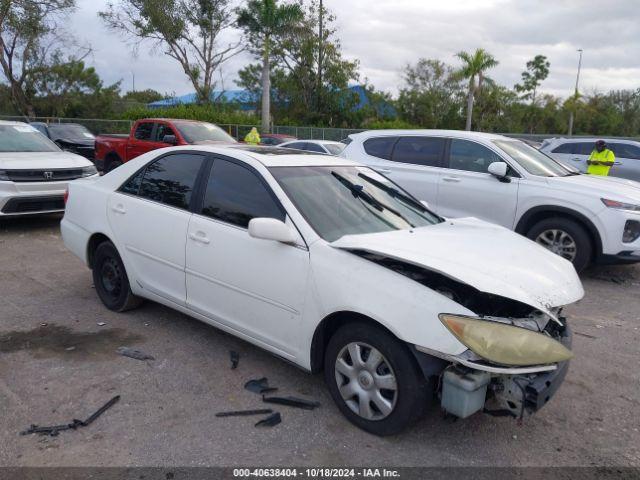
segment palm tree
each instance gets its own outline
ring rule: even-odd
[[[459,77],[469,79],[467,106],[466,129],[467,131],[471,130],[472,117],[474,100],[475,96],[480,90],[484,81],[488,80],[485,74],[486,71],[498,65],[498,62],[491,54],[480,48],[473,53],[461,51],[455,55],[464,63],[462,67],[457,73]],[[476,77],[478,77],[478,83],[476,87]]]
[[[270,124],[270,61],[273,53],[274,41],[280,36],[291,30],[304,17],[299,4],[290,4],[278,5],[278,0],[249,0],[244,8],[238,10],[237,24],[244,32],[252,46],[253,51],[262,58],[262,132],[269,132]]]

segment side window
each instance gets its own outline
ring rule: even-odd
[[[285,148],[303,150],[305,150],[306,142],[295,142],[285,146]]]
[[[240,165],[224,160],[215,159],[206,190],[203,205],[202,214],[247,229],[250,219],[265,217],[285,220],[285,213],[271,195],[267,188],[258,176],[248,169]]]
[[[133,195],[138,195],[141,183],[145,170],[143,169],[132,177],[119,189],[121,192]]]
[[[164,137],[168,135],[175,135],[174,131],[168,125],[162,124],[158,124],[156,132],[156,141],[161,142],[163,142]]]
[[[459,170],[482,173],[488,173],[488,167],[491,163],[503,161],[498,155],[486,147],[482,145],[472,141],[453,139],[451,145],[449,168]]]
[[[175,207],[188,210],[198,173],[204,159],[204,155],[186,154],[174,154],[163,157],[147,166],[139,190],[139,196]]]
[[[573,149],[572,153],[578,155],[584,155],[589,156],[595,148],[595,142],[578,142],[573,144]]]
[[[326,151],[319,145],[312,143],[307,143],[306,145],[306,149],[307,151],[321,153],[326,154]]]
[[[134,137],[139,140],[151,140],[153,129],[154,124],[146,122],[144,123],[140,123],[137,127],[134,133]]]
[[[365,141],[363,145],[365,152],[369,155],[379,158],[383,159],[390,160],[393,148],[397,140],[397,137],[382,137],[378,138],[371,138]]]
[[[560,145],[553,150],[552,149],[552,153],[563,154],[571,154],[573,150],[572,148],[573,144],[574,143],[565,143]]]
[[[446,139],[442,138],[418,137],[401,137],[395,146],[392,156],[392,161],[396,162],[420,165],[425,166],[440,166],[444,150]]]
[[[616,157],[632,159],[640,159],[640,148],[634,145],[630,144],[615,143],[608,146],[612,150]]]

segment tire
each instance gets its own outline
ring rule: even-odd
[[[325,381],[336,405],[351,423],[366,431],[379,436],[385,436],[399,433],[411,425],[423,415],[432,397],[431,383],[427,381],[408,348],[397,339],[380,328],[364,323],[350,323],[339,328],[329,341],[325,352],[324,367]],[[383,356],[377,363],[377,369],[371,369],[362,363],[370,360],[373,349]],[[354,362],[350,352],[356,352],[360,357],[362,368],[353,370]],[[345,363],[340,367],[344,372],[344,365],[350,368],[351,379],[344,374],[337,371],[338,360]],[[361,395],[367,395],[371,400],[361,402]],[[384,386],[395,386],[396,390],[379,388]],[[359,344],[359,354],[353,346]],[[395,378],[395,382],[390,381],[389,374]],[[346,393],[347,399],[343,398],[341,391]],[[350,357],[352,364],[347,361]]]
[[[112,243],[107,241],[100,244],[95,251],[92,271],[94,284],[99,297],[105,306],[112,311],[123,312],[137,307],[142,303],[142,299],[133,295],[124,265],[115,247]]]
[[[112,160],[107,164],[107,168],[105,169],[105,173],[108,173],[114,170],[123,164],[122,163],[122,162],[118,160]]]
[[[558,217],[552,217],[541,221],[532,226],[527,233],[526,236],[537,243],[567,259],[572,262],[577,272],[583,271],[591,262],[593,254],[593,244],[585,228],[577,222],[568,218]],[[570,254],[571,248],[571,241],[575,247],[573,255]]]

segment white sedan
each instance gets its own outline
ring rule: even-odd
[[[291,141],[280,144],[278,147],[317,153],[332,155],[340,155],[346,146],[344,143],[326,140],[294,140],[296,141]]]
[[[91,268],[97,293],[109,310],[124,311],[140,304],[142,298],[158,302],[247,340],[310,372],[324,371],[326,383],[339,409],[353,424],[378,435],[394,434],[415,422],[438,392],[442,409],[463,418],[485,408],[519,417],[542,408],[562,382],[569,363],[570,330],[560,309],[584,296],[582,286],[571,263],[507,229],[472,219],[444,220],[377,172],[342,158],[288,152],[281,148],[192,146],[157,150],[134,159],[106,176],[70,183],[62,231],[65,245]]]

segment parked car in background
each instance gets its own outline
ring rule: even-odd
[[[298,139],[294,136],[282,134],[272,134],[267,133],[259,135],[261,139],[260,143],[261,145],[272,146],[276,146],[286,142],[296,140]]]
[[[569,367],[571,331],[560,309],[580,299],[584,293],[572,264],[506,229],[474,219],[446,221],[425,208],[417,199],[368,167],[337,157],[301,153],[280,148],[199,146],[168,149],[148,153],[95,180],[73,182],[69,187],[67,207],[61,226],[64,244],[91,268],[96,292],[107,308],[119,312],[135,307],[144,298],[161,303],[255,344],[312,373],[323,371],[327,386],[340,411],[357,426],[378,435],[394,434],[413,424],[437,396],[446,412],[464,418],[487,407],[515,417],[541,409],[557,391]]]
[[[324,140],[298,140],[296,141],[288,142],[280,144],[279,147],[299,150],[317,153],[320,153],[338,156],[345,149],[345,144],[340,142]]]
[[[498,135],[473,132],[426,130],[391,130],[387,131],[372,131],[351,135],[352,141],[343,152],[344,157],[364,163],[389,177],[421,200],[426,201],[435,212],[447,218],[474,217],[504,226],[524,235],[572,262],[579,272],[592,262],[607,263],[631,263],[640,261],[640,184],[628,180],[582,175],[565,167],[543,153],[518,140]]]
[[[70,180],[86,177],[97,176],[97,171],[92,162],[79,155],[61,150],[58,146],[30,125],[20,122],[0,121],[0,217],[57,212],[64,210],[64,193]]]
[[[39,131],[59,146],[63,150],[78,154],[90,160],[94,160],[95,140],[95,135],[84,126],[76,123],[55,123],[31,122],[30,125]]]
[[[126,162],[140,155],[156,149],[177,145],[230,144],[236,144],[236,140],[219,127],[210,123],[190,120],[164,119],[143,119],[135,122],[129,135],[122,135],[114,134],[97,136],[95,140],[95,161],[98,168],[105,172],[109,172]]]
[[[582,172],[586,172],[588,167],[587,161],[595,147],[595,142],[601,139],[605,141],[608,147],[616,156],[616,161],[608,176],[624,178],[640,182],[640,142],[631,140],[599,138],[593,138],[555,138],[547,140],[542,145],[541,150],[553,158],[563,163],[577,168]]]

